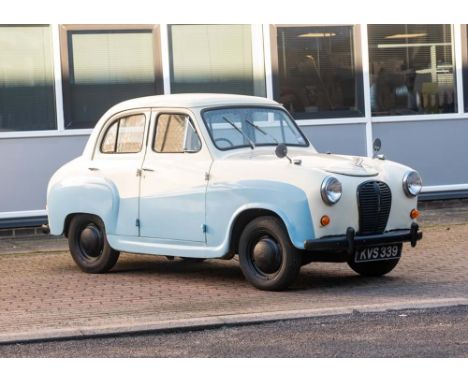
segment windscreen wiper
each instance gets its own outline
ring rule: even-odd
[[[246,119],[245,121],[254,128],[259,131],[264,135],[269,137],[278,145],[279,143],[277,139],[273,136],[265,131],[261,128],[250,121]]]
[[[252,149],[256,148],[255,147],[255,145],[251,139],[238,127],[231,121],[225,117],[222,118],[228,123],[240,133],[244,136],[249,143]]]

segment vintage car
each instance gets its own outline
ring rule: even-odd
[[[202,94],[181,94],[140,98],[123,102],[111,108],[97,123],[81,156],[63,166],[53,175],[48,186],[47,209],[51,235],[67,235],[72,258],[83,271],[93,273],[108,272],[116,263],[120,251],[196,259],[230,259],[238,255],[243,274],[255,287],[266,290],[286,289],[296,278],[301,266],[313,261],[345,262],[361,276],[379,276],[390,272],[400,260],[403,242],[410,242],[413,247],[422,236],[415,220],[418,216],[417,196],[423,186],[417,171],[385,159],[383,155],[367,158],[317,152],[284,108],[272,100],[251,96]]]

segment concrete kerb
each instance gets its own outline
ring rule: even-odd
[[[120,324],[104,326],[41,330],[36,332],[27,332],[7,334],[0,334],[0,345],[65,340],[74,340],[115,336],[135,335],[202,330],[256,324],[279,321],[331,316],[347,315],[359,313],[373,313],[419,309],[426,309],[459,306],[468,306],[468,298],[447,298],[443,299],[430,299],[379,304],[362,305],[286,311],[264,312],[244,314],[223,315],[177,320],[156,321],[131,325],[124,325]]]

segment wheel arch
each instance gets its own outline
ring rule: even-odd
[[[256,218],[264,216],[272,216],[278,218],[281,222],[287,233],[292,244],[298,249],[304,249],[303,244],[303,239],[300,234],[299,235],[293,222],[288,217],[286,213],[271,206],[266,206],[261,205],[257,206],[249,206],[237,212],[231,224],[229,240],[229,253],[237,253],[239,241],[240,237],[245,226]]]
[[[243,230],[243,228],[253,220],[259,217],[266,216],[273,216],[279,218],[284,225],[282,218],[275,212],[271,210],[266,208],[252,208],[246,209],[238,213],[234,220],[232,224],[231,231],[229,247],[229,251],[232,253],[238,253],[238,248],[239,240]]]

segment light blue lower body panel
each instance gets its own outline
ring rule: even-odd
[[[110,245],[113,249],[124,252],[166,256],[173,256],[195,258],[221,258],[226,254],[227,250],[224,246],[214,247],[207,247],[205,243],[168,240],[164,240],[155,238],[128,236],[107,235],[107,238]]]

